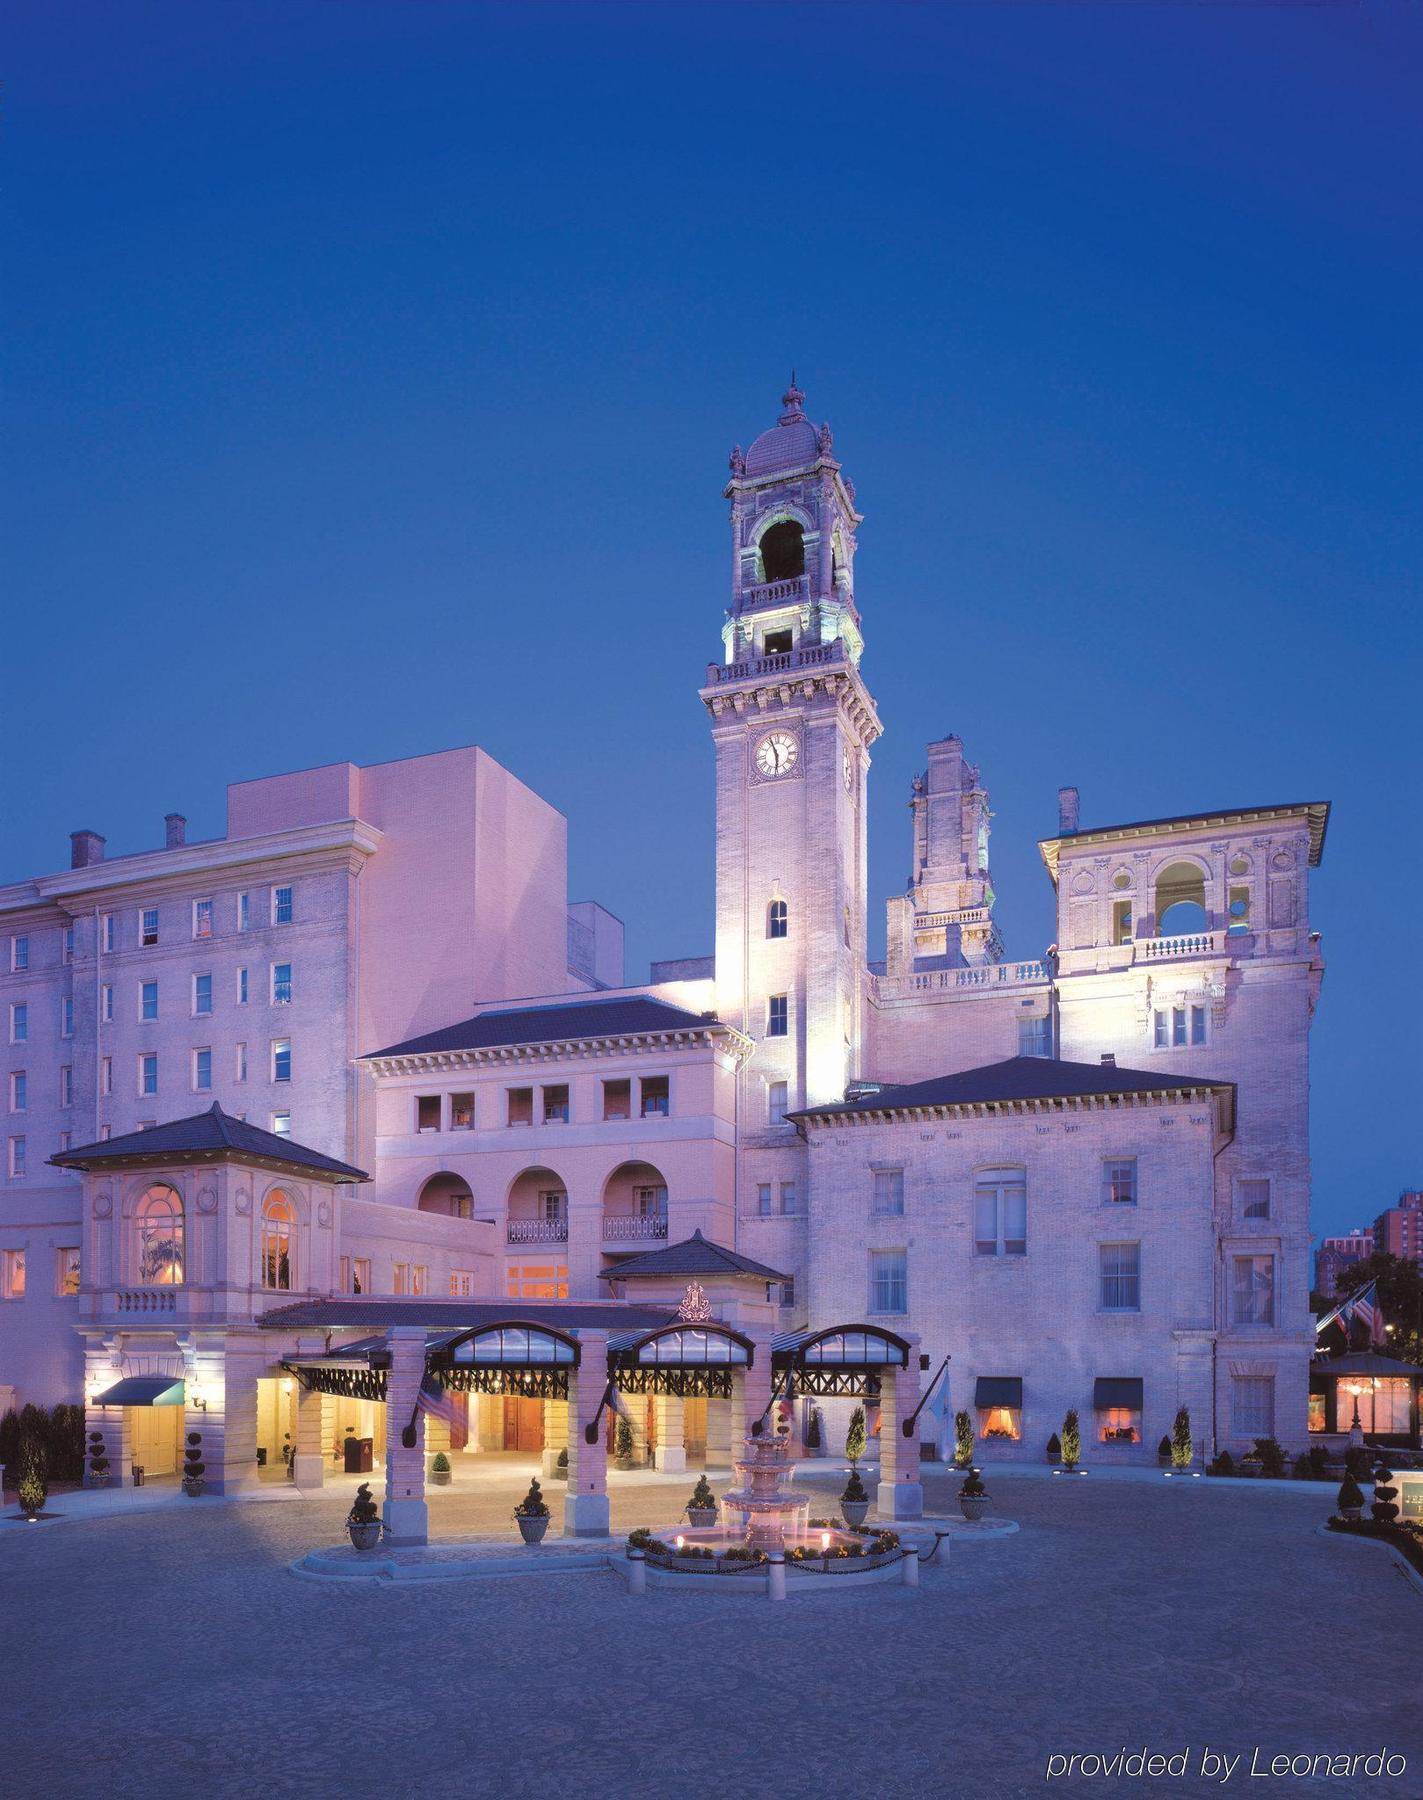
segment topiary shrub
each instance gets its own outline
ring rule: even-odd
[[[1078,1412],[1074,1409],[1069,1409],[1065,1416],[1061,1436],[1063,1467],[1072,1468],[1079,1462],[1081,1451],[1081,1441]]]
[[[517,1504],[514,1510],[516,1517],[532,1518],[549,1516],[549,1509],[543,1498],[539,1481],[534,1478],[524,1499]]]
[[[629,1468],[633,1465],[634,1445],[632,1426],[628,1419],[619,1417],[615,1432],[615,1462],[618,1467]]]
[[[359,1484],[348,1518],[348,1524],[360,1526],[373,1524],[379,1519],[379,1508],[372,1495],[369,1484]]]
[[[1164,1434],[1158,1445],[1158,1460],[1164,1464],[1172,1461],[1173,1448],[1171,1437]]]
[[[28,1517],[32,1518],[42,1511],[48,1495],[47,1456],[43,1442],[36,1437],[27,1435],[21,1440],[17,1489],[19,1505]]]
[[[52,1409],[49,1416],[48,1444],[51,1477],[57,1481],[78,1482],[83,1480],[85,1464],[84,1408],[76,1404],[61,1403]]]
[[[852,1504],[867,1502],[870,1497],[861,1478],[857,1467],[853,1467],[841,1496],[842,1502]]]
[[[1361,1512],[1364,1502],[1363,1494],[1351,1471],[1346,1473],[1337,1495],[1337,1505],[1341,1517],[1351,1512],[1355,1517]]]
[[[1261,1478],[1279,1479],[1284,1477],[1286,1465],[1286,1454],[1282,1446],[1272,1438],[1259,1438],[1254,1441],[1254,1453],[1260,1464]]]
[[[1169,1449],[1173,1467],[1180,1470],[1188,1469],[1194,1456],[1189,1411],[1184,1407],[1179,1408],[1175,1416]]]
[[[201,1432],[194,1431],[187,1434],[184,1456],[182,1481],[185,1493],[192,1497],[198,1497],[203,1491],[205,1465],[202,1459]]]
[[[1374,1491],[1370,1509],[1372,1518],[1382,1526],[1392,1526],[1398,1518],[1399,1508],[1396,1502],[1398,1489],[1393,1484],[1394,1478],[1392,1472],[1385,1466],[1381,1465],[1374,1472]]]
[[[1345,1451],[1345,1470],[1358,1482],[1367,1481],[1370,1477],[1372,1464],[1368,1451],[1361,1446],[1352,1446]]]
[[[88,1448],[90,1477],[93,1485],[101,1487],[107,1485],[109,1478],[110,1463],[106,1453],[105,1441],[101,1432],[95,1430],[90,1432]]]
[[[14,1469],[18,1467],[21,1436],[18,1412],[13,1408],[9,1408],[0,1419],[0,1463],[9,1468]]]
[[[972,1418],[966,1410],[958,1410],[955,1415],[955,1445],[954,1460],[957,1467],[962,1468],[966,1467],[972,1462],[974,1443],[974,1431]]]
[[[451,1464],[447,1455],[442,1451],[435,1454],[431,1463],[432,1473],[447,1474],[451,1472]],[[566,1463],[566,1450],[562,1455]]]
[[[717,1509],[717,1499],[704,1473],[698,1480],[687,1506],[688,1511],[696,1510],[701,1511]]]
[[[1207,1466],[1207,1474],[1213,1476],[1233,1476],[1237,1473],[1234,1460],[1228,1450],[1222,1449],[1214,1459]]]
[[[970,1468],[966,1478],[960,1488],[960,1498],[976,1499],[987,1497],[987,1490],[978,1468]]]
[[[867,1443],[866,1420],[865,1408],[858,1406],[852,1412],[846,1437],[845,1454],[853,1466],[857,1466],[859,1460],[865,1453]]]
[[[1057,1463],[1061,1457],[1061,1440],[1055,1431],[1047,1440],[1046,1451],[1047,1458],[1050,1463]]]

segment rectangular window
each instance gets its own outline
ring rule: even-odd
[[[603,1080],[603,1120],[628,1120],[631,1116],[631,1081],[627,1079]]]
[[[100,1060],[100,1078],[99,1083],[101,1095],[108,1096],[112,1094],[112,1057],[106,1056]]]
[[[210,1048],[205,1047],[193,1049],[193,1086],[195,1092],[210,1091],[212,1087],[212,1052]]]
[[[1229,886],[1228,891],[1228,919],[1227,930],[1228,934],[1248,933],[1251,929],[1250,918],[1250,890],[1248,886]]]
[[[902,1215],[904,1211],[904,1173],[902,1168],[889,1169],[877,1169],[872,1172],[873,1193],[872,1210],[876,1215]]]
[[[563,1189],[557,1190],[541,1190],[538,1197],[541,1216],[545,1221],[554,1223],[566,1220],[567,1204],[567,1195]]]
[[[474,1092],[454,1092],[450,1097],[450,1129],[455,1130],[471,1130],[474,1126]]]
[[[768,1123],[773,1126],[785,1123],[789,1103],[788,1096],[788,1083],[784,1081],[773,1081],[768,1084]]]
[[[11,1071],[9,1089],[9,1108],[11,1112],[21,1112],[27,1110],[27,1072],[21,1071]]]
[[[568,1269],[566,1264],[552,1264],[510,1263],[506,1269],[506,1295],[510,1298],[539,1299],[566,1299],[568,1295]]]
[[[1132,902],[1128,900],[1117,900],[1112,903],[1112,930],[1111,943],[1115,946],[1129,945],[1132,941]]]
[[[290,1082],[292,1075],[292,1054],[291,1041],[287,1039],[272,1040],[270,1048],[271,1060],[271,1081],[276,1082]]]
[[[467,1298],[473,1295],[473,1272],[468,1270],[452,1269],[449,1273],[449,1293],[452,1298]]]
[[[773,1209],[773,1189],[771,1183],[758,1184],[757,1193],[757,1210],[759,1216],[771,1216]]]
[[[1097,1408],[1097,1433],[1099,1441],[1105,1443],[1139,1443],[1141,1439],[1141,1411],[1128,1407]]]
[[[212,1014],[212,977],[210,973],[194,974],[192,989],[192,1009],[194,1016],[203,1016]]]
[[[872,1313],[907,1313],[907,1284],[906,1251],[899,1249],[873,1251],[869,1252],[870,1274],[870,1309]]]
[[[10,1041],[15,1043],[28,1041],[28,1008],[26,1003],[13,1003],[10,1008]]]
[[[567,1122],[569,1115],[569,1087],[564,1084],[557,1084],[542,1087],[541,1092],[541,1106],[542,1118],[545,1123],[554,1122]]]
[[[237,1004],[244,1005],[248,1003],[249,993],[248,969],[244,966],[237,969],[236,974],[236,992]]]
[[[247,1046],[245,1042],[240,1042],[235,1045],[234,1066],[234,1078],[237,1083],[245,1083],[248,1075],[248,1069]]]
[[[779,1301],[781,1306],[786,1308],[793,1307],[795,1303],[795,1290],[794,1277],[787,1279],[780,1283]]]
[[[159,944],[159,914],[157,908],[140,909],[139,926],[139,937],[140,945],[146,947]],[[105,950],[112,950],[115,945],[111,942],[105,942]],[[107,917],[112,920],[114,914]]]
[[[667,1116],[670,1111],[670,1078],[666,1075],[643,1077],[640,1082],[641,1117]]]
[[[1232,1301],[1231,1322],[1238,1326],[1272,1326],[1275,1318],[1274,1285],[1274,1257],[1268,1256],[1233,1257]]]
[[[293,888],[289,885],[273,887],[271,891],[271,918],[274,925],[288,924],[292,922],[293,914]]]
[[[1050,1058],[1052,1054],[1052,1022],[1049,1016],[1038,1018],[1019,1018],[1018,1023],[1018,1054],[1022,1056]]]
[[[1175,1048],[1205,1044],[1207,1040],[1205,1004],[1155,1010],[1154,1017],[1154,1045],[1158,1048]]]
[[[397,1262],[393,1264],[392,1293],[397,1296],[405,1296],[409,1291],[409,1265],[404,1262]]]
[[[1137,1182],[1137,1164],[1135,1158],[1104,1159],[1103,1166],[1103,1200],[1107,1203],[1122,1205],[1135,1205],[1138,1199]]]
[[[72,1134],[69,1130],[60,1131],[59,1138],[59,1151],[62,1153],[67,1152],[72,1146]]]
[[[785,995],[774,995],[769,997],[768,1002],[766,1036],[771,1037],[783,1037],[788,1035],[789,1007],[789,997]]]
[[[428,1266],[415,1264],[410,1267],[410,1293],[414,1296],[425,1296],[428,1292]]]
[[[1232,1431],[1235,1436],[1246,1438],[1273,1438],[1275,1429],[1275,1383],[1273,1375],[1251,1376],[1234,1375],[1231,1380],[1231,1401]]]
[[[114,987],[110,984],[102,984],[100,991],[100,1017],[103,1023],[112,1023],[114,1016]]]
[[[270,1129],[274,1135],[282,1137],[291,1137],[291,1116],[289,1112],[273,1112],[271,1116]]]
[[[1106,1243],[1099,1245],[1099,1306],[1101,1310],[1120,1311],[1140,1311],[1140,1244],[1133,1243]]]
[[[101,949],[105,953],[111,953],[115,951],[117,930],[116,925],[116,915],[110,913],[102,916],[100,934]]]
[[[292,999],[292,965],[288,963],[275,963],[271,965],[271,1004],[276,1005],[290,1004]]]
[[[157,1094],[158,1088],[158,1057],[156,1053],[145,1053],[138,1058],[138,1091],[140,1096]]]
[[[246,932],[250,927],[250,895],[246,892],[240,892],[237,897],[237,928],[239,932]]]
[[[1238,1186],[1242,1218],[1252,1220],[1268,1220],[1271,1216],[1271,1184],[1269,1178],[1250,1178],[1239,1181]]]
[[[27,1164],[26,1147],[26,1138],[22,1135],[9,1137],[9,1174],[11,1178],[20,1179],[25,1176]]]
[[[780,1183],[780,1207],[782,1215],[793,1216],[800,1212],[798,1191],[796,1183],[792,1181]]]
[[[349,1275],[346,1282],[347,1291],[354,1294],[370,1293],[371,1287],[370,1262],[368,1258],[350,1258]]]
[[[74,962],[75,942],[75,929],[73,925],[65,926],[63,934],[62,961],[68,966]]]
[[[441,1097],[437,1095],[422,1095],[416,1097],[416,1132],[438,1132],[441,1127]]]
[[[533,1089],[528,1087],[506,1089],[506,1119],[509,1126],[531,1125],[533,1121]]]
[[[11,951],[10,966],[12,972],[21,972],[29,969],[29,935],[14,935],[11,939]]]
[[[59,1103],[61,1107],[67,1107],[73,1104],[73,1070],[71,1065],[65,1065],[60,1067],[59,1094]]]
[[[64,997],[61,1006],[61,1037],[68,1038],[73,1037],[74,1021],[74,1002],[72,997]]]
[[[213,902],[211,898],[195,899],[192,905],[193,922],[192,933],[194,939],[204,939],[212,936]]]
[[[144,980],[140,986],[140,1019],[146,1021],[156,1020],[158,1016],[158,980]]]
[[[79,1293],[81,1278],[81,1250],[76,1246],[59,1248],[56,1253],[56,1292],[59,1297],[73,1297]]]
[[[2,1292],[5,1299],[19,1299],[24,1297],[26,1282],[26,1252],[22,1249],[14,1249],[3,1252]]]
[[[1023,1170],[982,1171],[975,1180],[975,1253],[982,1256],[1018,1256],[1026,1254],[1026,1176]]]

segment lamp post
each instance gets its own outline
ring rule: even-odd
[[[1346,1389],[1353,1397],[1353,1414],[1348,1436],[1349,1448],[1362,1448],[1364,1441],[1359,1409],[1359,1398],[1364,1389],[1357,1383],[1351,1383]]]

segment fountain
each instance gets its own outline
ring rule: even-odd
[[[767,1553],[786,1547],[788,1517],[792,1538],[803,1539],[810,1501],[808,1496],[791,1492],[787,1485],[795,1466],[789,1461],[790,1442],[789,1435],[748,1436],[744,1441],[750,1455],[732,1465],[743,1484],[722,1496],[725,1513],[741,1515],[742,1542]]]

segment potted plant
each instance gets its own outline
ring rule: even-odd
[[[1057,1433],[1052,1433],[1049,1438],[1046,1447],[1046,1460],[1051,1466],[1060,1462],[1061,1454],[1061,1443]]]
[[[852,1466],[852,1470],[857,1470],[860,1458],[864,1456],[867,1442],[865,1409],[861,1406],[856,1406],[853,1411],[850,1419],[845,1446],[845,1453]]]
[[[709,1528],[715,1524],[718,1510],[716,1498],[704,1474],[698,1480],[685,1510],[689,1522],[693,1528],[702,1529]]]
[[[89,1484],[94,1487],[102,1488],[108,1485],[110,1477],[110,1465],[106,1453],[105,1442],[101,1432],[94,1430],[89,1433],[88,1453],[89,1457]]]
[[[184,1493],[190,1497],[198,1497],[202,1495],[205,1485],[204,1475],[205,1465],[202,1460],[201,1443],[201,1433],[194,1431],[187,1434],[183,1466],[182,1486]]]
[[[614,1466],[621,1470],[631,1470],[634,1466],[634,1444],[631,1424],[628,1419],[619,1417],[615,1433],[615,1447]]]
[[[558,1451],[553,1472],[553,1479],[567,1481],[569,1477],[569,1453],[566,1446]]]
[[[432,1459],[430,1471],[430,1478],[432,1485],[449,1485],[451,1481],[451,1464],[447,1455],[442,1451],[436,1453]]]
[[[347,1526],[353,1547],[360,1552],[373,1551],[379,1546],[382,1530],[378,1507],[371,1493],[370,1485],[364,1483],[359,1485],[347,1519]]]
[[[1162,1469],[1172,1467],[1173,1460],[1172,1439],[1164,1434],[1158,1445],[1158,1464]]]
[[[849,1478],[840,1498],[840,1509],[845,1525],[852,1529],[857,1529],[863,1525],[870,1506],[870,1497],[862,1481],[857,1467],[852,1467]]]
[[[525,1545],[536,1545],[541,1542],[548,1528],[550,1516],[548,1507],[542,1496],[539,1480],[534,1478],[524,1499],[515,1506],[514,1515]]]
[[[1069,1409],[1065,1416],[1061,1434],[1061,1444],[1062,1466],[1066,1472],[1076,1472],[1081,1452],[1081,1440],[1078,1414],[1075,1409]]]
[[[21,1442],[17,1493],[18,1503],[28,1519],[33,1521],[42,1511],[48,1495],[47,1474],[47,1461],[43,1447],[35,1436],[25,1436]]]
[[[1184,1406],[1179,1408],[1175,1417],[1169,1446],[1170,1458],[1173,1468],[1179,1471],[1188,1471],[1193,1458],[1193,1446],[1189,1410]]]
[[[1386,1527],[1393,1525],[1398,1516],[1397,1492],[1392,1471],[1382,1464],[1374,1472],[1374,1489],[1370,1509],[1373,1520]]]
[[[959,1492],[959,1503],[962,1514],[967,1521],[974,1522],[980,1519],[989,1508],[990,1496],[982,1480],[980,1470],[971,1466]]]
[[[1346,1521],[1356,1521],[1361,1518],[1364,1501],[1363,1493],[1351,1472],[1347,1472],[1338,1492],[1337,1501],[1339,1516]]]
[[[963,1469],[968,1467],[972,1461],[974,1438],[973,1422],[969,1413],[965,1410],[958,1410],[955,1415],[955,1445],[954,1460],[956,1467]]]

